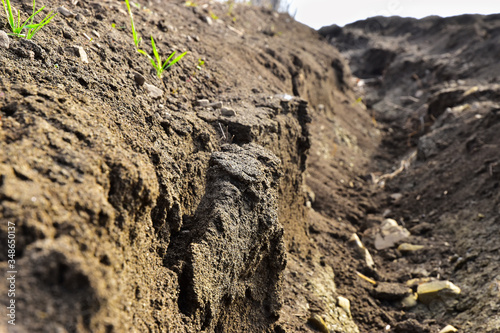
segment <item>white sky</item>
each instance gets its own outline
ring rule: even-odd
[[[369,17],[378,15],[387,16],[396,15],[406,17],[413,17],[420,18],[431,15],[447,16],[451,16],[463,14],[485,14],[500,13],[500,0],[398,0],[288,0],[291,4],[290,14],[296,10],[295,19],[316,29],[326,25],[336,24],[340,26]]]

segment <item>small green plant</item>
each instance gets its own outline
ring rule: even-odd
[[[205,63],[205,61],[201,59],[198,59],[198,64],[196,68],[199,70],[201,70]]]
[[[177,57],[173,60],[171,60],[174,56],[176,52],[174,51],[166,60],[162,65],[161,58],[156,47],[153,36],[151,36],[151,42],[154,55],[154,58],[144,51],[138,48],[138,52],[148,57],[152,65],[156,70],[158,78],[161,78],[164,70],[172,66],[184,57],[187,53],[187,51],[183,53]]]
[[[212,19],[214,20],[218,20],[220,18],[210,10],[209,13]]]
[[[172,60],[172,59],[176,52],[174,51],[166,60],[162,65],[161,58],[156,47],[153,36],[151,36],[151,42],[154,55],[154,58],[152,57],[142,49],[139,49],[139,44],[141,41],[136,32],[130,5],[129,0],[125,0],[125,1],[131,21],[131,24],[134,42],[137,51],[142,54],[148,57],[152,65],[156,70],[157,75],[160,79],[164,70],[170,67],[176,63],[184,57],[188,53],[186,52],[182,53],[181,55]]]
[[[134,43],[137,50],[139,47],[139,43],[141,42],[141,38],[139,38],[135,29],[134,20],[133,22],[133,17],[130,5],[129,0],[125,0],[125,1],[128,11],[131,21],[132,32],[133,34]]]
[[[19,37],[24,37],[30,40],[41,28],[50,23],[50,21],[58,14],[51,11],[40,23],[36,24],[34,22],[34,17],[46,7],[44,6],[35,12],[36,5],[35,0],[33,0],[33,14],[25,21],[21,24],[20,12],[18,10],[17,21],[13,13],[12,7],[9,0],[1,0],[10,26],[12,31],[11,35]],[[22,34],[23,29],[28,29],[26,34]]]

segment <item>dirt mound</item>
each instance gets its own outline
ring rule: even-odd
[[[2,328],[24,332],[220,331],[229,332],[301,329],[311,314],[309,309],[285,323],[280,305],[294,303],[288,288],[298,283],[298,277],[284,278],[285,250],[291,261],[300,262],[309,249],[305,179],[307,153],[311,145],[310,123],[317,120],[310,105],[323,104],[329,111],[348,88],[349,72],[338,52],[323,42],[314,31],[293,21],[289,16],[243,5],[231,6],[200,1],[188,7],[184,1],[140,2],[133,8],[135,22],[145,50],[151,52],[146,42],[151,32],[163,57],[174,51],[190,51],[160,79],[156,77],[147,59],[135,51],[124,2],[111,1],[54,1],[51,7],[65,6],[70,15],[60,14],[31,41],[11,38],[9,48],[0,48],[0,106],[1,114],[0,195],[1,239],[7,240],[10,225],[15,225],[16,298],[2,298],[2,307],[15,300],[15,327],[2,320]],[[338,312],[337,320],[355,331],[356,327],[335,302],[328,306]],[[2,271],[8,271],[7,243],[2,240],[0,254]],[[13,6],[23,13],[32,10],[13,0]],[[322,294],[308,296],[312,301],[321,299]],[[323,274],[333,288],[332,275]],[[8,30],[4,20],[0,29]],[[6,296],[5,283],[0,290]]]

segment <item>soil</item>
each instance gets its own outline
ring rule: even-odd
[[[354,23],[343,28],[334,26],[322,28],[320,32],[348,58],[357,84],[357,91],[385,134],[375,160],[383,164],[392,158],[394,165],[390,172],[397,169],[403,160],[408,162],[403,172],[385,182],[379,182],[379,211],[396,220],[411,231],[410,243],[424,245],[424,250],[408,255],[392,250],[379,251],[383,273],[379,269],[379,277],[392,282],[404,282],[412,278],[434,278],[451,281],[462,289],[460,296],[451,302],[435,302],[419,305],[403,314],[424,323],[420,328],[406,328],[401,331],[436,331],[449,323],[464,332],[499,332],[500,328],[498,313],[499,282],[499,207],[497,164],[499,158],[498,117],[499,106],[498,63],[490,50],[498,49],[500,16],[464,15],[450,18],[430,17],[420,20],[396,17],[388,18],[378,17]],[[370,235],[370,225],[365,225],[363,234]]]
[[[124,2],[110,1],[52,1],[48,7],[64,7],[75,15],[58,15],[31,40],[9,38],[9,48],[0,47],[0,238],[0,268],[5,273],[16,268],[15,297],[0,298],[4,310],[15,299],[15,326],[2,319],[0,329],[10,332],[435,332],[449,324],[465,332],[499,332],[499,198],[498,100],[500,96],[495,58],[500,17],[466,16],[450,19],[430,18],[419,21],[396,18],[375,18],[341,28],[333,26],[317,32],[292,20],[291,16],[245,5],[198,1],[191,7],[183,1],[140,1],[132,10],[143,50],[152,53],[148,38],[152,34],[164,60],[173,51],[189,53],[158,79],[147,58],[136,51]],[[400,305],[410,278],[449,280],[461,289],[460,295],[417,302],[413,308]],[[377,250],[375,239],[384,218],[392,218],[412,233],[404,242],[425,246],[414,253],[392,248]],[[374,258],[371,266],[349,241],[355,232]],[[7,241],[11,224],[15,224],[15,263],[9,262]],[[26,14],[33,8],[12,0],[13,6]],[[3,283],[0,290],[4,296],[12,286]],[[9,31],[5,20],[1,21],[0,30]],[[150,84],[162,90],[155,96]]]

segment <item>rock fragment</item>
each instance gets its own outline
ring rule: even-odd
[[[145,80],[144,76],[139,73],[135,72],[134,75],[134,79],[137,85],[142,86],[145,84]]]
[[[429,303],[436,298],[440,298],[454,296],[452,297],[459,295],[461,292],[460,288],[455,285],[449,281],[431,281],[431,282],[420,284],[417,289],[418,299],[423,303]]]
[[[390,198],[393,203],[397,203],[402,199],[403,195],[400,193],[394,193],[390,195]]]
[[[372,257],[368,250],[363,244],[356,233],[354,233],[349,240],[348,244],[353,248],[358,256],[362,259],[363,259],[366,265],[367,266],[372,269],[375,265]]]
[[[2,30],[0,30],[0,47],[7,49],[9,48],[10,41],[8,36],[7,33]]]
[[[64,27],[62,31],[63,37],[69,40],[73,40],[75,37],[75,31],[69,27]]]
[[[415,245],[407,243],[403,243],[398,246],[398,250],[403,253],[406,253],[418,251],[425,248],[425,246],[421,245]]]
[[[231,117],[236,115],[236,112],[232,109],[223,107],[222,109],[221,107],[221,115],[227,117]]]
[[[77,14],[76,16],[76,20],[79,22],[83,23],[87,23],[87,21],[86,17],[81,14]]]
[[[350,305],[350,301],[346,298],[341,296],[338,296],[337,299],[337,305],[341,308],[347,313],[350,318],[351,316]]]
[[[76,15],[74,13],[62,6],[58,8],[57,7],[57,12],[58,12],[62,15],[69,18],[74,18]]]
[[[88,57],[83,47],[79,46],[77,47],[78,53],[82,62],[88,64],[89,62]]]
[[[319,315],[316,314],[307,319],[309,325],[318,331],[324,333],[328,333],[330,332],[325,322]]]
[[[458,332],[458,329],[457,329],[451,325],[447,325],[447,326],[440,330],[439,333],[447,333]]]
[[[163,93],[163,90],[160,89],[153,85],[147,83],[143,83],[145,84],[143,85],[149,96],[155,99],[162,97]]]
[[[212,19],[210,17],[206,16],[204,16],[203,18],[203,22],[204,21],[209,25],[211,26],[213,23]]]
[[[213,109],[218,109],[222,108],[222,102],[218,101],[219,102],[214,102],[209,104],[208,106],[211,107],[215,108]]]
[[[403,227],[398,225],[396,221],[392,219],[385,219],[382,223],[380,231],[375,238],[375,249],[380,250],[390,248],[400,241],[410,236],[409,231]]]
[[[418,295],[417,293],[412,293],[412,294],[405,297],[401,302],[401,306],[404,308],[411,308],[416,306],[417,305]]]
[[[201,100],[197,100],[196,105],[197,103],[197,106],[205,107],[209,106],[210,103],[208,99],[199,99]]]
[[[377,286],[373,289],[373,293],[374,297],[380,300],[392,301],[396,301],[401,300],[410,295],[412,295],[412,290],[404,285],[397,283],[379,282]]]

